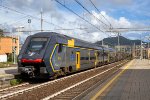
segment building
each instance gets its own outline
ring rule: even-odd
[[[19,54],[19,37],[15,37],[5,36],[1,36],[0,39],[0,62],[6,62],[6,58],[7,58],[9,57],[7,56],[11,54],[12,56],[15,55],[15,56]]]
[[[7,62],[7,55],[4,53],[0,53],[0,62]]]
[[[142,59],[148,59],[149,57],[149,50],[146,46],[145,48],[143,45],[141,49],[141,45],[135,45],[133,51],[133,56],[136,58],[141,58],[142,56]]]
[[[119,46],[115,46],[117,52],[118,51],[130,53],[132,53],[132,46],[128,45],[121,45]]]
[[[150,59],[150,48],[148,48],[148,59]]]
[[[141,50],[141,45],[136,45],[132,46],[128,45],[121,45],[119,46],[115,46],[115,47],[117,51],[126,52],[132,54],[133,57],[136,58],[141,58],[142,56],[142,59],[146,59],[150,58],[150,49],[149,49],[145,46],[142,45],[142,49]]]

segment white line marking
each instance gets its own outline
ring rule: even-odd
[[[118,65],[109,69],[102,72],[96,75],[82,81],[77,83],[78,84],[75,84],[69,87],[62,90],[51,95],[41,100],[48,100],[66,91],[79,85],[91,79],[103,74],[111,70],[116,67],[121,65],[122,64],[124,63],[122,63],[120,64]]]
[[[14,88],[19,87],[26,85],[30,84],[29,83],[25,83],[23,84],[22,84],[10,87],[2,89],[0,91],[1,92]]]
[[[52,84],[58,81],[61,81],[63,79],[70,78],[74,76],[86,73],[94,70],[101,69],[109,65],[112,65],[110,64],[106,65],[104,65],[104,66],[92,69],[85,71],[75,74],[68,76],[67,76],[63,78],[58,79],[44,83],[31,87],[21,90],[17,91],[7,94],[0,96],[0,99],[6,98],[12,96],[16,94],[23,93],[23,92],[37,88],[40,88],[49,84]],[[113,64],[115,64],[114,62]],[[117,63],[117,62],[116,61],[116,63]]]

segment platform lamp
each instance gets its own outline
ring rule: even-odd
[[[31,33],[31,24],[30,26],[31,22],[31,19],[28,19],[28,24],[30,25],[28,25],[30,33],[29,31],[30,35]]]

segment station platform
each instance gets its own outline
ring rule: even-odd
[[[121,68],[122,69],[105,82],[94,89],[84,97],[83,98],[82,100],[88,100],[86,99],[95,100],[150,100],[150,61],[145,59],[141,60],[139,59],[135,59],[133,60]]]
[[[6,68],[0,68],[0,78],[2,78],[6,76],[9,76],[18,74],[17,67],[10,67]]]
[[[3,87],[11,85],[9,84],[9,80],[13,79],[18,75],[18,71],[17,67],[9,67],[5,68],[0,68],[0,87]]]

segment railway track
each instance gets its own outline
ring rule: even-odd
[[[42,99],[43,100],[77,100],[82,99],[79,97],[81,97],[87,93],[88,91],[89,90],[98,84],[102,84],[105,80],[111,76],[120,69],[118,68],[124,64],[124,62],[120,64],[104,71],[98,74],[83,81],[79,82],[79,83],[67,88],[68,89],[65,89],[54,94]],[[108,73],[111,71],[112,71],[112,70],[114,71],[112,73]],[[117,70],[114,70],[112,69],[117,68]]]
[[[26,83],[22,83],[22,84],[10,87],[2,89],[0,89],[0,96],[1,96],[8,93],[13,92],[17,89],[18,90],[23,88],[21,87],[25,87],[30,84],[27,82]]]
[[[0,89],[0,99],[6,99],[7,97],[15,95],[16,94],[20,92],[18,91],[21,91],[27,88],[29,88],[37,85],[39,83],[35,84],[31,84],[27,82],[14,86],[2,89]]]
[[[62,78],[47,82],[32,86],[29,87],[24,85],[25,86],[24,88],[20,86],[21,89],[15,89],[15,91],[9,93],[3,94],[5,95],[0,95],[0,99],[18,100],[23,99],[21,100],[26,100],[33,99],[31,100],[37,99],[35,100],[41,99],[45,100],[52,99],[56,98],[58,99],[67,98],[69,99],[77,96],[82,93],[86,89],[93,84],[95,84],[98,82],[95,80],[100,80],[100,78],[104,77],[108,74],[105,73],[111,72],[113,69],[113,72],[115,71],[114,69],[116,68],[118,69],[120,65],[120,63],[122,64],[128,62],[126,61],[121,62],[117,62],[112,64],[107,65],[93,69],[82,72],[68,76]],[[81,87],[85,87],[83,88],[74,88],[79,86]],[[61,98],[57,98],[58,97],[59,94]],[[93,82],[90,81],[93,80]],[[113,66],[115,67],[112,67]]]

